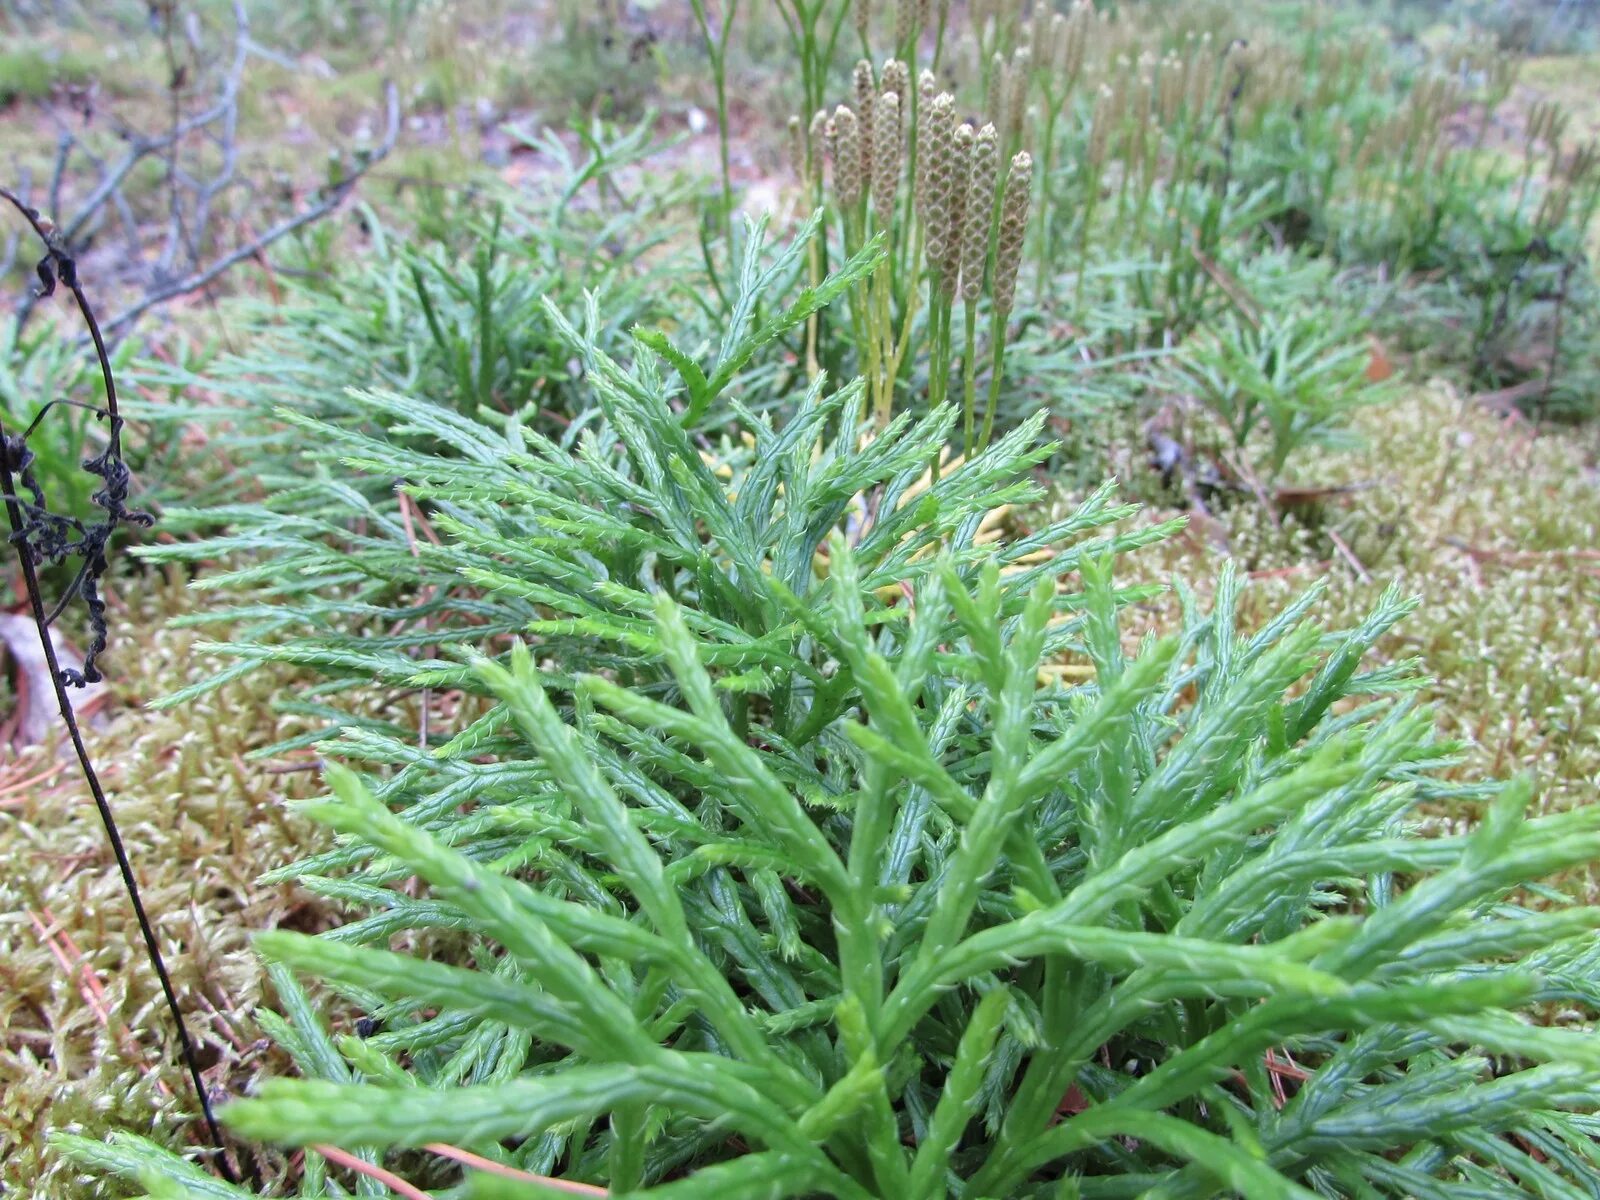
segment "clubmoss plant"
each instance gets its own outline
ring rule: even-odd
[[[1264,479],[1277,480],[1292,456],[1315,444],[1334,449],[1352,445],[1351,421],[1359,406],[1382,403],[1390,392],[1367,378],[1372,351],[1365,337],[1367,326],[1358,314],[1328,305],[1316,310],[1284,302],[1272,307],[1218,321],[1214,333],[1196,336],[1196,345],[1173,368],[1174,381],[1193,395],[1223,424],[1235,450],[1242,451],[1264,433],[1260,451],[1253,456]]]
[[[854,8],[858,27],[863,27],[870,15],[867,0],[858,6],[847,0],[784,0],[780,7],[784,19],[783,28],[793,61],[798,63],[802,94],[801,111],[814,113],[822,110],[827,98],[826,78],[834,63],[846,25]],[[815,128],[809,148],[814,155],[818,145]],[[866,49],[866,36],[862,35],[862,46]]]
[[[274,1083],[228,1111],[239,1135],[300,1145],[457,1148],[520,1172],[644,1195],[758,1193],[857,1197],[1048,1194],[1126,1182],[1175,1194],[1440,1194],[1473,1183],[1529,1196],[1517,1178],[1587,1179],[1585,1107],[1600,1065],[1585,1034],[1529,1027],[1511,1012],[1538,999],[1592,994],[1596,910],[1524,911],[1496,900],[1523,878],[1600,854],[1593,813],[1525,820],[1526,789],[1504,788],[1475,835],[1420,841],[1396,832],[1446,748],[1431,744],[1426,715],[1380,701],[1329,717],[1347,695],[1405,685],[1403,670],[1359,675],[1360,656],[1408,608],[1390,595],[1360,628],[1330,640],[1289,612],[1252,640],[1233,631],[1231,579],[1216,609],[1130,658],[1120,646],[1109,570],[1093,556],[1076,560],[1083,587],[1062,625],[1054,571],[1020,587],[989,564],[968,577],[948,559],[921,576],[906,620],[892,619],[841,536],[831,542],[827,610],[795,606],[828,661],[861,692],[813,741],[743,733],[720,650],[664,592],[643,627],[671,672],[661,699],[596,674],[558,680],[519,642],[501,660],[473,659],[467,677],[501,701],[494,765],[458,759],[396,815],[397,789],[332,770],[334,797],[308,811],[350,839],[339,854],[299,868],[305,883],[347,892],[415,874],[431,886],[424,900],[390,899],[364,928],[330,940],[277,932],[258,942],[272,960],[366,998],[388,1033],[333,1043],[313,1027],[289,1035],[337,1049],[320,1080]],[[478,970],[416,961],[372,941],[443,922],[480,941]],[[1041,655],[1064,633],[1094,666],[1094,685],[1070,692],[1040,681]],[[480,1182],[476,1193],[538,1196],[543,1185]],[[98,1147],[57,1139],[84,1162],[117,1162]],[[349,884],[319,873],[370,862]],[[1356,893],[1366,917],[1334,915]]]
[[[1520,188],[1508,191],[1504,171],[1486,170],[1448,126],[1463,110],[1480,133],[1509,95],[1512,62],[1489,46],[1448,44],[1408,64],[1361,30],[1310,27],[1286,38],[1219,5],[1192,5],[1158,15],[1150,7],[1076,5],[1066,14],[1004,4],[972,7],[968,102],[996,127],[1003,158],[1027,148],[1039,164],[1034,207],[1034,303],[1079,331],[1097,328],[1111,309],[1128,315],[1112,350],[1172,349],[1228,311],[1227,260],[1261,252],[1271,243],[1305,248],[1339,262],[1372,264],[1394,280],[1439,271],[1486,276],[1487,319],[1468,355],[1477,385],[1486,389],[1525,381],[1506,360],[1519,313],[1538,315],[1538,340],[1587,346],[1590,334],[1573,330],[1570,276],[1589,276],[1564,238],[1587,227],[1577,197],[1587,197],[1582,153],[1563,146],[1560,110],[1544,104],[1533,111]],[[1560,351],[1541,364],[1549,386],[1527,392],[1564,407],[1582,387],[1582,355]],[[1550,244],[1545,228],[1565,230],[1548,272],[1518,272],[1528,247]],[[1506,297],[1507,319],[1495,319],[1499,298]],[[1481,249],[1482,271],[1467,266]]]
[[[294,1013],[273,1027],[303,1072],[225,1110],[239,1136],[306,1147],[309,1196],[324,1186],[327,1151],[450,1183],[464,1154],[496,1167],[465,1179],[472,1195],[533,1196],[587,1185],[622,1194],[883,1197],[1119,1195],[1412,1196],[1576,1194],[1595,1179],[1591,1118],[1600,1058],[1588,1034],[1523,1021],[1538,1003],[1591,1004],[1600,992],[1599,911],[1556,904],[1534,912],[1508,898],[1520,885],[1600,855],[1600,811],[1528,817],[1525,785],[1461,790],[1438,781],[1455,748],[1436,741],[1408,662],[1364,669],[1363,658],[1413,607],[1389,590],[1354,628],[1332,633],[1304,621],[1313,592],[1246,634],[1237,625],[1241,581],[1227,570],[1208,609],[1184,592],[1176,630],[1129,645],[1126,612],[1152,592],[1117,588],[1112,557],[1172,531],[1099,532],[1123,516],[1103,487],[1046,529],[994,543],[1005,506],[1038,497],[1039,417],[931,483],[925,465],[958,418],[950,405],[861,441],[862,387],[814,385],[783,424],[733,408],[739,433],[703,454],[674,396],[704,408],[750,356],[878,266],[875,247],[813,295],[742,327],[704,364],[650,332],[630,368],[605,354],[592,306],[579,328],[551,311],[596,392],[591,434],[562,447],[510,417],[497,428],[404,396],[366,394],[378,432],[316,423],[313,456],[394,480],[431,513],[440,543],[411,548],[393,516],[332,481],[247,513],[225,545],[274,555],[240,570],[283,600],[231,654],[405,686],[460,689],[490,707],[441,745],[346,720],[325,747],[333,795],[307,810],[342,838],[272,877],[357,905],[368,915],[321,938],[283,931],[260,938]],[[319,979],[368,1013],[371,1037],[338,1036],[297,999],[290,972]],[[76,1161],[136,1178],[171,1162],[131,1137],[106,1146],[57,1137]],[[1420,806],[1484,801],[1475,833],[1417,838]],[[426,636],[385,635],[421,585],[431,588]],[[395,939],[450,932],[466,951],[446,959],[394,949]],[[737,311],[750,314],[770,272],[751,271]],[[215,554],[218,545],[158,549],[159,558]]]

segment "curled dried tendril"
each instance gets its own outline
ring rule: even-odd
[[[116,395],[102,339],[82,293],[75,262],[50,220],[5,194],[30,222],[43,241],[45,253],[34,269],[40,282],[39,297],[51,297],[59,284],[69,289],[83,312],[101,364],[107,392],[106,408],[58,400],[44,406],[24,433],[0,437],[6,486],[3,499],[15,505],[21,516],[8,541],[31,554],[35,562],[55,566],[78,559],[77,575],[45,623],[52,624],[76,598],[84,601],[92,639],[85,652],[82,671],[65,667],[59,672],[64,684],[80,688],[103,679],[96,662],[107,646],[108,630],[99,584],[109,566],[108,549],[117,527],[123,524],[149,528],[155,522],[151,514],[127,507],[132,475],[122,456],[121,437],[124,422],[116,410]],[[110,423],[110,435],[104,452],[81,463],[82,469],[102,481],[91,502],[105,514],[94,524],[52,510],[32,468],[35,457],[27,442],[47,414],[61,403],[84,408]],[[14,475],[18,488],[14,492],[9,485]]]

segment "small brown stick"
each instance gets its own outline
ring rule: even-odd
[[[331,1162],[378,1181],[406,1200],[434,1200],[429,1194],[381,1167],[368,1163],[354,1155],[331,1145],[317,1144],[309,1147]]]
[[[61,929],[52,917],[48,922],[40,915],[29,908],[27,914],[41,942],[50,952],[66,976],[76,981],[81,997],[103,1026],[110,1027],[110,1014],[105,1005],[103,991],[97,978],[92,977],[86,962],[72,960],[55,938]]]
[[[1239,281],[1233,277],[1198,248],[1199,232],[1191,225],[1188,230],[1195,241],[1191,243],[1189,249],[1196,261],[1233,303],[1235,307],[1253,329],[1260,329],[1260,306]]]
[[[1341,556],[1352,568],[1362,581],[1370,583],[1373,578],[1354,553],[1340,534],[1335,530],[1329,529],[1328,534],[1329,538]]]
[[[0,786],[0,798],[16,797],[8,801],[8,805],[19,805],[26,801],[28,797],[15,795],[38,785],[53,782],[66,768],[66,762],[57,762],[45,771],[37,775]]]
[[[1284,1077],[1303,1082],[1311,1078],[1310,1074],[1294,1063],[1287,1051],[1283,1051],[1283,1060],[1279,1059],[1272,1048],[1268,1048],[1264,1055],[1264,1063],[1269,1075],[1275,1107],[1281,1109],[1286,1105],[1288,1098],[1283,1082]]]
[[[429,1143],[423,1149],[479,1170],[509,1178],[538,1183],[553,1190],[585,1195],[605,1196],[610,1195],[605,1189],[592,1185],[533,1174],[510,1167],[465,1150],[443,1143]]]
[[[1282,521],[1276,505],[1260,479],[1249,465],[1243,454],[1228,453],[1224,457],[1227,462],[1244,482],[1257,499],[1267,514],[1275,530],[1282,530]]]
[[[1542,562],[1572,559],[1589,560],[1600,560],[1600,550],[1581,548],[1538,550],[1499,550],[1474,546],[1457,536],[1451,535],[1443,539],[1447,544],[1466,553],[1471,558],[1478,561],[1494,561],[1514,565],[1533,565]]]
[[[76,975],[80,994],[101,1025],[109,1031],[112,1027],[110,1012],[106,1002],[103,984],[80,949],[65,931],[49,909],[44,909],[41,915],[28,910],[28,915],[40,938],[69,978]],[[121,1051],[129,1062],[137,1064],[146,1076],[152,1075],[141,1051],[125,1024],[118,1023],[117,1038]],[[159,1075],[154,1075],[155,1086],[162,1095],[171,1096],[171,1089]]]

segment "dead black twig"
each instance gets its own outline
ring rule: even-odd
[[[51,222],[6,189],[0,187],[0,196],[27,220],[46,251],[37,266],[41,296],[53,295],[58,283],[70,290],[94,346],[106,391],[106,408],[100,412],[111,428],[105,452],[83,463],[83,468],[103,481],[92,500],[106,515],[95,525],[51,513],[42,490],[32,475],[28,436],[50,409],[47,405],[27,431],[13,437],[0,420],[0,485],[26,593],[65,728],[104,827],[152,965],[159,980],[211,1141],[216,1146],[218,1170],[231,1182],[238,1182],[204,1085],[197,1056],[107,796],[83,740],[68,689],[100,679],[95,660],[106,644],[105,605],[98,592],[98,581],[107,569],[109,542],[117,527],[125,523],[148,526],[154,519],[126,507],[130,475],[121,455],[121,427],[114,379],[101,330],[78,277],[76,264]],[[81,558],[81,567],[62,607],[75,595],[85,600],[94,637],[81,672],[61,668],[48,627],[59,612],[47,612],[38,577],[38,563],[59,564],[70,558]],[[18,496],[19,485],[32,497],[31,502]]]

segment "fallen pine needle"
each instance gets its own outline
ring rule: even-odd
[[[480,1170],[509,1178],[538,1183],[555,1190],[584,1195],[605,1196],[609,1194],[605,1189],[596,1186],[537,1175],[513,1168],[478,1155],[444,1143],[432,1143],[424,1146],[426,1150]]]
[[[396,1194],[410,1200],[434,1200],[430,1195],[383,1168],[366,1162],[356,1156],[334,1146],[319,1144],[309,1147],[331,1162],[373,1179],[383,1184]]]
[[[36,913],[30,909],[27,914],[41,941],[45,945],[68,978],[76,982],[81,996],[103,1026],[109,1027],[109,1012],[104,1004],[102,991],[97,980],[91,983],[86,963],[80,962],[75,964],[56,939],[57,929],[53,922],[48,924]]]
[[[41,940],[69,979],[75,979],[81,997],[102,1026],[109,1032],[112,1028],[111,1015],[106,1002],[103,984],[80,949],[47,907],[41,914],[27,909],[27,914]],[[159,1074],[152,1071],[145,1056],[125,1025],[119,1023],[116,1032],[122,1053],[147,1076],[152,1077],[160,1094],[171,1096],[171,1089]]]
[[[29,778],[7,783],[0,787],[0,797],[7,797],[26,790],[32,786],[49,782],[63,773],[68,764],[64,761],[60,761],[50,768],[39,774]],[[19,804],[25,802],[27,796],[20,796],[13,803]]]

